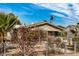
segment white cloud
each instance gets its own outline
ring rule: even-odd
[[[61,12],[68,14],[69,14],[70,11],[69,10],[67,4],[63,4],[57,3],[59,4],[55,3],[50,4],[52,3],[43,3],[45,4],[41,3],[39,4],[35,4],[46,8],[53,10]]]
[[[13,11],[14,14],[20,18],[21,17],[25,17],[27,15],[33,15],[33,13],[29,13],[24,11],[20,12],[16,11]]]
[[[79,4],[77,3],[71,3],[73,4],[65,3],[38,3],[35,5],[38,5],[49,9],[57,11],[64,14],[69,15],[67,16],[57,13],[59,14],[56,13],[53,13],[53,14],[58,16],[61,17],[72,20],[76,23],[79,21]]]
[[[13,12],[12,11],[11,9],[4,8],[0,8],[0,12],[9,13]]]
[[[51,13],[51,15],[53,15],[61,17],[65,17],[65,15],[57,13]]]

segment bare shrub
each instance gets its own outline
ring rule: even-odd
[[[16,30],[15,29],[12,35],[11,43],[12,41],[12,43],[16,43],[19,44],[20,49],[21,49],[23,54],[25,55],[33,55],[33,52],[34,52],[33,49],[34,45],[36,45],[38,42],[45,41],[47,37],[47,32],[39,29],[33,30],[32,30],[28,28],[20,28]],[[29,51],[30,49],[31,51]],[[32,50],[31,50],[31,49],[32,49]],[[32,54],[31,54],[31,53],[32,53]]]

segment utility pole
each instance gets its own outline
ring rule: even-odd
[[[52,24],[53,20],[54,17],[52,16],[50,16],[50,24]]]

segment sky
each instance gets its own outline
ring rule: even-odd
[[[26,24],[26,25],[34,23],[41,22],[45,20],[48,20],[46,21],[50,22],[50,16],[52,15],[54,18],[52,24],[57,25],[66,26],[75,24],[79,22],[79,4],[77,3],[0,3],[0,12],[8,13],[12,13],[16,15],[17,17],[18,15],[18,18],[21,22],[22,24]]]

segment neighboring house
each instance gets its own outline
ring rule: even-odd
[[[67,26],[65,30],[67,33],[67,38],[74,38],[74,35],[71,31],[71,29],[74,29],[74,26],[68,26],[68,28]]]
[[[71,26],[67,26],[65,29],[65,30],[67,33],[67,39],[69,44],[72,45],[73,44],[73,40],[72,40],[75,36],[74,31],[77,31],[75,30],[76,26],[77,25],[69,25]],[[78,33],[77,34],[78,36]]]
[[[70,28],[68,26],[65,30],[67,34],[67,40],[68,46],[69,44],[72,45],[73,44],[72,39],[74,36],[70,30]]]

